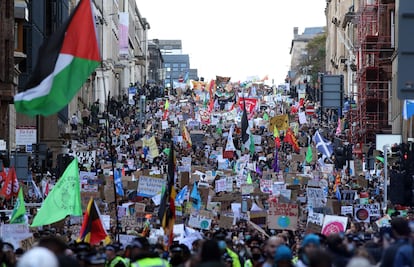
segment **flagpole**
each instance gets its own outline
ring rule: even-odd
[[[114,200],[115,204],[115,217],[116,221],[115,234],[115,240],[119,242],[119,233],[118,229],[119,225],[118,206],[117,196],[116,191],[115,176],[114,155],[112,147],[112,142],[110,132],[110,121],[109,114],[110,92],[108,93],[107,106],[106,114],[107,126],[107,130],[106,145],[109,150],[109,154],[111,161],[111,165],[113,181]],[[104,84],[104,89],[105,87],[105,82]]]

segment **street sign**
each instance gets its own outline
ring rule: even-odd
[[[313,105],[308,105],[307,107],[306,105],[305,113],[308,115],[314,115],[315,111],[315,109]]]

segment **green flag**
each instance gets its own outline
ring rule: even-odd
[[[26,222],[25,217],[26,211],[22,187],[20,187],[17,200],[16,200],[10,221],[11,224],[19,224],[24,223]]]
[[[269,117],[266,111],[263,116],[263,120],[268,121],[269,119]]]
[[[253,183],[252,180],[250,172],[248,172],[247,181],[246,179],[246,184],[252,184]]]
[[[69,215],[82,216],[82,212],[80,192],[80,179],[77,159],[75,158],[68,166],[63,174],[46,198],[43,203],[42,206],[34,218],[31,227],[34,227],[51,224],[60,221]]]
[[[250,134],[250,141],[249,150],[251,155],[253,155],[255,152],[255,145],[254,141],[253,134]]]
[[[306,162],[309,163],[312,161],[313,155],[312,151],[311,146],[308,146],[308,149],[306,153]]]

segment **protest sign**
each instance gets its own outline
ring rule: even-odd
[[[264,179],[260,179],[260,190],[264,193],[268,194],[272,194],[273,184],[272,180]]]
[[[203,230],[207,230],[210,229],[212,220],[209,218],[202,218],[201,216],[197,215],[190,215],[190,217],[188,223],[189,226],[195,228]]]
[[[243,184],[242,183],[241,188],[242,195],[248,195],[254,192],[254,185],[252,184]]]
[[[88,164],[92,166],[95,166],[96,162],[96,150],[92,150],[90,151],[76,151],[72,153],[69,153],[69,155],[76,157],[78,160],[79,164]]]
[[[334,234],[341,233],[345,232],[347,223],[348,217],[342,216],[329,215],[325,215],[324,222],[322,228],[322,232],[325,236],[329,236],[330,234]]]
[[[163,179],[152,177],[146,176],[143,176],[139,177],[137,193],[138,196],[147,197],[152,197],[156,195],[161,192],[162,188],[165,184],[165,180]]]
[[[309,213],[307,219],[307,223],[313,223],[318,225],[321,226],[323,225],[324,214],[320,213],[312,212],[313,213]]]
[[[267,224],[269,229],[295,230],[297,229],[298,219],[298,204],[278,203],[271,202],[270,204],[269,202],[268,217]]]
[[[353,214],[353,206],[341,206],[341,215]]]
[[[380,205],[377,203],[373,204],[358,204],[354,205],[355,209],[355,213],[354,216],[357,221],[362,222],[370,222],[371,217],[380,217]]]
[[[233,225],[234,218],[230,216],[222,215],[221,217],[220,215],[219,226],[220,228],[227,229],[231,229]]]
[[[308,205],[312,207],[313,208],[317,208],[326,206],[327,201],[322,188],[312,188],[308,187],[307,190],[307,197]]]
[[[267,218],[268,216],[267,211],[250,211],[249,213],[249,217],[250,221],[262,227],[265,227],[267,222]]]

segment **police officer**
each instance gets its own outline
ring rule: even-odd
[[[131,267],[169,267],[169,262],[164,259],[160,258],[159,255],[150,251],[150,245],[148,241],[145,237],[137,237],[130,243],[131,251],[130,255],[131,257]]]
[[[107,259],[105,263],[105,267],[129,267],[128,262],[122,257],[118,255],[117,254],[121,247],[119,246],[121,245],[114,243],[116,244],[107,245],[105,248],[105,252]]]

